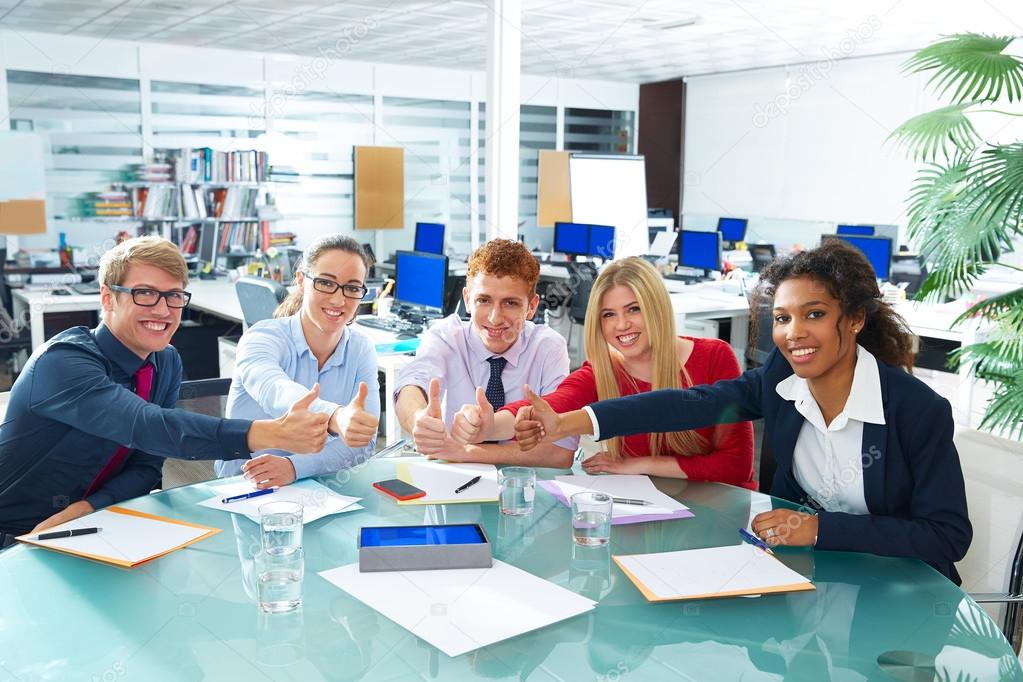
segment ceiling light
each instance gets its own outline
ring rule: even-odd
[[[694,16],[686,18],[653,23],[647,23],[646,27],[664,31],[677,29],[696,25],[702,23],[702,17],[698,16]]]

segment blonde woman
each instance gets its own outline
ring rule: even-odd
[[[589,298],[584,332],[587,361],[544,398],[558,413],[580,408],[593,402],[667,388],[684,388],[739,376],[739,367],[731,347],[721,340],[675,336],[673,310],[663,281],[653,266],[639,258],[631,257],[609,263],[596,279]],[[722,482],[754,489],[752,427],[749,422],[686,431],[632,435],[603,442],[605,450],[582,462],[586,472],[642,474]],[[454,438],[469,441],[510,438],[513,433],[515,416],[520,409],[532,409],[525,399],[505,406],[491,419],[480,406],[465,405],[452,429]]]

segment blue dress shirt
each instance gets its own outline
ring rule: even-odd
[[[311,406],[310,410],[329,414],[346,405],[355,397],[360,381],[367,384],[366,412],[379,416],[380,408],[375,347],[369,338],[351,326],[346,328],[334,352],[320,369],[302,329],[300,313],[288,317],[261,321],[246,330],[239,342],[227,406],[227,416],[248,419],[274,419],[281,416],[316,383],[320,383],[320,396]],[[330,435],[327,444],[319,453],[302,454],[276,450],[262,451],[258,454],[274,454],[287,457],[293,464],[298,479],[347,469],[369,457],[375,448],[375,437],[365,448],[350,448],[338,436]],[[244,460],[216,461],[214,468],[219,477],[239,475]]]
[[[34,352],[12,388],[6,419],[0,427],[0,532],[23,533],[70,504],[81,499],[86,489],[121,444],[135,449],[119,470],[86,500],[97,509],[147,493],[160,481],[163,456],[190,459],[213,459],[226,453],[247,454],[248,421],[226,420],[172,409],[178,397],[182,368],[178,353],[171,345],[143,360],[122,344],[104,324],[93,330],[78,327],[63,331]],[[132,377],[145,361],[152,362],[155,372],[149,403],[133,392]]]

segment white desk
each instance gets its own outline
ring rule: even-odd
[[[95,294],[87,295],[55,295],[49,290],[37,290],[11,289],[15,324],[24,324],[27,320],[31,331],[31,347],[33,351],[44,342],[44,314],[51,312],[99,311],[101,308],[99,296]]]
[[[677,282],[665,281],[669,288],[669,295],[675,315],[676,331],[684,334],[687,320],[706,320],[728,318],[731,323],[731,328],[729,342],[736,354],[741,368],[745,368],[745,353],[748,342],[750,310],[746,295],[740,292],[736,282],[711,282],[684,286]]]
[[[95,294],[85,295],[56,295],[48,290],[11,289],[15,321],[29,322],[31,329],[31,346],[33,350],[44,342],[44,330],[43,319],[46,312],[99,311],[101,308],[99,296]],[[241,323],[243,318],[233,283],[225,278],[216,280],[202,280],[192,281],[186,289],[193,295],[189,308],[218,316],[232,322]]]

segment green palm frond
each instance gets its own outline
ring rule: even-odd
[[[947,646],[961,646],[969,650],[994,660],[1000,658],[1005,651],[1006,643],[1004,636],[988,615],[978,606],[964,598],[959,604],[955,621],[950,630]]]
[[[909,200],[908,216],[909,220],[908,228],[911,238],[916,240],[922,231],[955,210],[958,197],[967,186],[969,163],[969,157],[960,155],[946,165],[937,163],[928,163],[920,170],[912,188]]]
[[[1019,329],[1023,334],[1023,288],[1019,288],[1009,292],[986,298],[971,306],[955,320],[954,324],[958,324],[969,318],[980,316],[989,317],[1006,314],[1013,316],[1014,323],[1019,325]]]
[[[996,262],[1001,249],[1009,247],[1002,232],[994,222],[980,225],[971,220],[972,206],[958,202],[947,211],[930,217],[917,232],[917,240],[924,258],[929,266],[930,274],[920,291],[920,297],[959,296],[969,291],[975,280],[985,272],[990,264]]]
[[[905,63],[904,69],[911,73],[934,71],[927,84],[943,97],[950,89],[955,88],[952,100],[957,103],[972,100],[995,101],[1005,92],[1010,102],[1023,99],[1023,61],[1002,51],[1014,40],[1014,36],[998,36],[967,33],[947,37],[919,51]]]
[[[970,184],[963,196],[964,200],[973,205],[972,220],[978,223],[985,223],[993,221],[1004,221],[1005,228],[1020,235],[1020,216],[1023,212],[1023,142],[1015,142],[1011,144],[995,146],[984,150],[970,168]]]
[[[1023,361],[1018,360],[1018,353],[1003,354],[1002,348],[996,344],[988,341],[966,345],[951,353],[952,365],[955,361],[972,363],[974,373],[981,378],[996,381],[1008,381],[1023,371]]]
[[[1001,382],[996,388],[980,425],[981,429],[986,429],[996,432],[1003,432],[1011,438],[1017,438],[1023,435],[1023,372],[1019,372],[1012,378]]]
[[[903,123],[890,134],[888,141],[894,141],[897,147],[905,148],[914,160],[925,161],[936,159],[940,154],[947,158],[959,152],[969,153],[976,148],[980,141],[980,136],[964,112],[976,102],[966,102],[937,109],[914,117]]]

